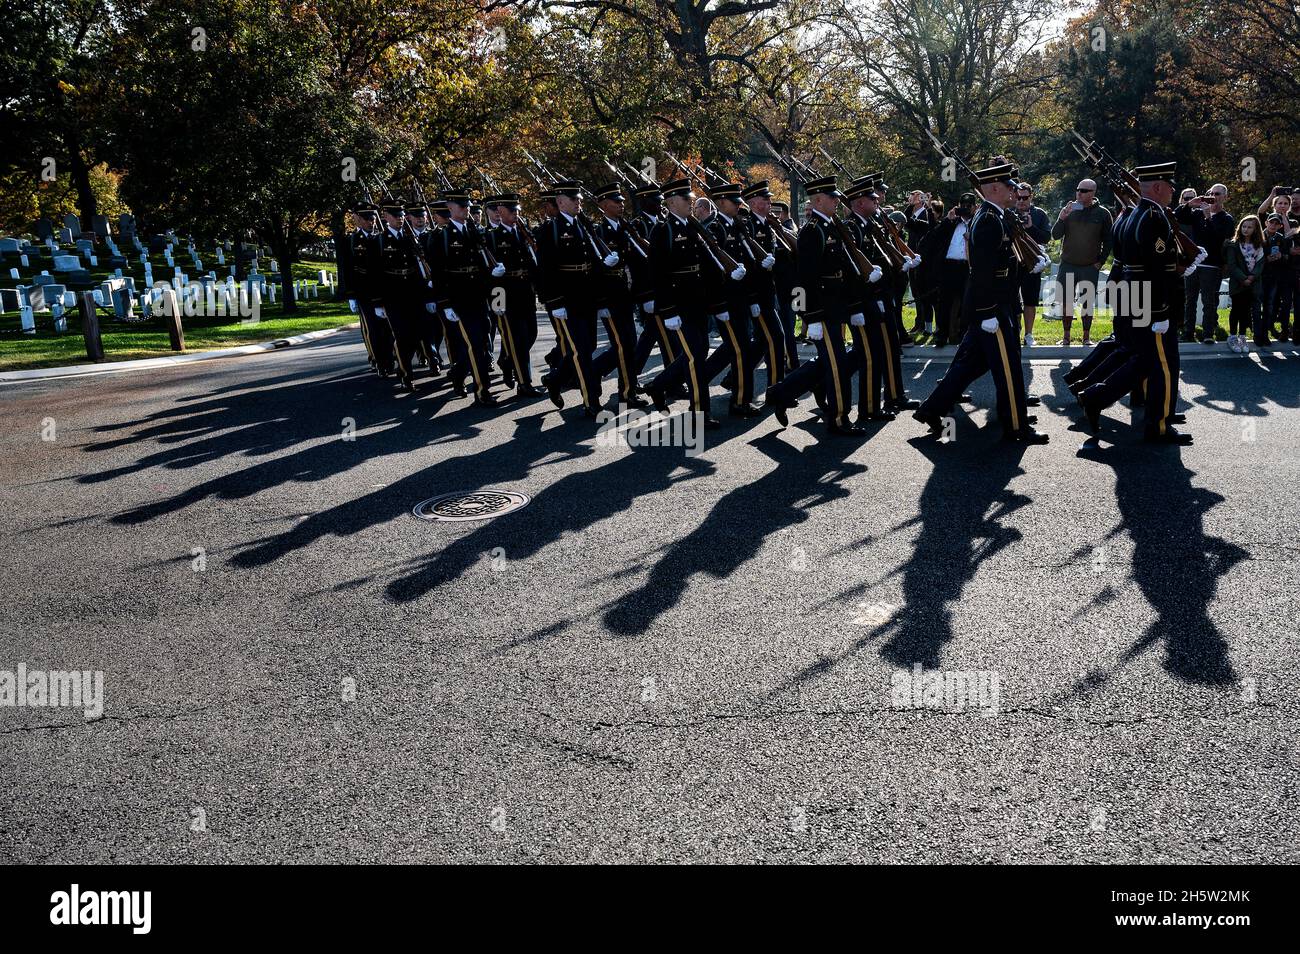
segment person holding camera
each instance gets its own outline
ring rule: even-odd
[[[1271,334],[1274,323],[1280,326],[1278,340],[1290,339],[1300,343],[1300,213],[1300,190],[1294,187],[1274,186],[1268,197],[1261,205],[1258,212],[1260,219],[1266,223],[1266,234],[1269,220],[1275,214],[1279,219],[1278,232],[1282,239],[1283,268],[1270,258],[1266,258],[1264,281],[1264,312]],[[1269,295],[1270,271],[1274,284],[1271,300]],[[1293,323],[1291,316],[1294,306],[1296,319]]]
[[[1077,186],[1075,200],[1063,206],[1051,231],[1051,238],[1062,240],[1061,260],[1057,276],[1057,288],[1063,326],[1062,346],[1070,346],[1074,305],[1079,292],[1083,293],[1082,342],[1086,347],[1092,344],[1090,335],[1094,309],[1098,298],[1100,271],[1110,254],[1111,246],[1112,218],[1108,210],[1097,201],[1097,185],[1093,179],[1082,179]]]
[[[1236,220],[1224,207],[1228,193],[1225,185],[1216,182],[1206,195],[1199,195],[1175,208],[1174,214],[1179,223],[1197,245],[1206,250],[1207,256],[1184,281],[1184,316],[1181,339],[1190,343],[1196,335],[1196,309],[1199,298],[1202,314],[1201,341],[1209,346],[1215,344],[1218,327],[1218,304],[1224,264],[1223,253],[1226,243],[1234,237]]]
[[[1034,204],[1034,187],[1029,182],[1021,182],[1018,186],[1013,210],[1028,235],[1041,246],[1045,246],[1051,237],[1051,225],[1046,212]],[[1041,302],[1042,273],[1025,270],[1019,281],[1023,326],[1023,344],[1027,347],[1034,346],[1033,328],[1037,310]]]

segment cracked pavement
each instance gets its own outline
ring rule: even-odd
[[[105,717],[88,723],[78,708],[0,708],[0,858],[23,862],[489,861],[1294,862],[1300,859],[1297,812],[1300,549],[1300,353],[1184,360],[1182,392],[1193,448],[1142,446],[1125,407],[1108,413],[1102,450],[1079,457],[1077,415],[1054,358],[1027,367],[1050,446],[1013,449],[997,443],[987,377],[957,414],[957,440],[940,446],[907,417],[873,429],[865,440],[822,441],[808,399],[784,432],[773,419],[725,421],[700,454],[597,443],[593,426],[540,400],[484,414],[439,388],[410,399],[368,374],[356,332],[248,359],[0,387],[5,605],[0,666],[104,671]],[[433,495],[492,487],[529,494],[530,505],[494,520],[433,524],[410,511]],[[996,707],[953,696],[927,707],[895,696],[919,668],[996,684]],[[923,396],[946,368],[913,350],[904,369],[914,395]]]

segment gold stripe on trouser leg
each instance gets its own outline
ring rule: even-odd
[[[635,383],[630,375],[622,342],[617,330],[617,322],[611,311],[608,328],[614,340],[620,376],[620,396],[630,400]],[[625,394],[623,388],[627,389]]]
[[[1009,359],[1000,323],[995,333],[1005,377],[1013,430],[1018,432],[1020,428],[1016,396]]]
[[[863,352],[865,364],[862,370],[859,385],[861,392],[867,394],[867,403],[868,413],[874,414],[876,410],[875,403],[876,391],[873,379],[873,366],[871,350],[865,326],[854,326],[854,332],[858,340],[858,346]]]
[[[468,334],[464,327],[463,319],[454,322],[460,329],[462,337],[465,343],[471,366],[472,373],[478,390],[484,393],[488,391],[490,385],[483,380],[476,358],[474,348],[470,341]]]
[[[726,329],[732,345],[735,363],[736,375],[736,389],[733,393],[733,403],[737,406],[747,403],[748,396],[745,390],[744,357],[738,337],[731,326],[731,320],[721,323]]]
[[[761,313],[758,322],[761,326],[767,345],[768,382],[769,388],[774,382],[774,378],[778,373],[777,368],[775,343],[770,331],[765,315]],[[784,366],[780,365],[782,372],[784,371]],[[784,354],[782,354],[782,361],[784,361]]]
[[[671,337],[662,319],[656,316],[656,320],[660,333],[660,340],[663,362],[665,368],[675,360],[675,355],[671,343]]]
[[[516,373],[516,385],[522,385],[526,380],[526,375],[518,358],[509,321],[507,316],[503,316],[500,322],[503,339]]]
[[[560,321],[548,315],[556,340],[560,350],[562,360],[567,360],[567,343],[560,327]]]
[[[847,417],[847,412],[843,404],[843,398],[840,381],[839,371],[834,348],[829,337],[829,330],[824,323],[823,328],[823,335],[828,361],[831,367],[836,408],[837,411],[835,421],[837,425],[842,425]],[[843,332],[842,328],[836,331],[841,337],[841,347],[843,339]]]
[[[571,359],[574,364],[575,372],[583,398],[584,407],[591,407],[590,401],[588,396],[587,383],[583,374],[577,346],[567,325],[567,319],[559,319],[558,323],[562,329],[568,341]]]
[[[1163,341],[1164,335],[1159,335],[1154,343],[1160,360],[1164,385],[1163,413],[1158,424],[1158,433],[1162,435],[1166,433],[1167,420],[1171,412],[1171,395],[1172,391],[1170,371],[1164,351]]]
[[[679,328],[678,333],[684,353],[687,359],[692,385],[692,395],[696,412],[704,412],[704,406],[707,396],[700,390],[695,356],[687,341],[683,330]]]
[[[360,306],[358,306],[358,310],[364,345],[368,356],[369,361],[376,363],[373,347],[370,340],[368,322],[363,313],[360,312]]]
[[[885,352],[887,377],[889,382],[889,396],[891,401],[898,401],[900,397],[896,380],[894,375],[892,349],[890,344],[888,330],[882,326],[881,331]]]

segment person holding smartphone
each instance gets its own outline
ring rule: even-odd
[[[1216,182],[1205,196],[1199,196],[1174,210],[1175,217],[1197,245],[1206,250],[1207,256],[1184,281],[1184,311],[1182,341],[1192,341],[1196,334],[1196,312],[1198,299],[1201,305],[1202,319],[1201,341],[1207,345],[1215,344],[1218,327],[1218,304],[1223,271],[1223,252],[1225,245],[1235,234],[1235,219],[1224,207],[1228,193],[1226,185]]]
[[[1095,305],[1098,297],[1100,272],[1111,251],[1112,217],[1107,209],[1096,200],[1097,185],[1093,179],[1082,179],[1077,186],[1074,200],[1063,206],[1051,231],[1051,237],[1062,241],[1061,260],[1057,277],[1057,300],[1061,303],[1063,327],[1062,345],[1071,346],[1071,328],[1075,301],[1078,296],[1083,296],[1082,321],[1083,329],[1082,344],[1092,346],[1090,332]]]

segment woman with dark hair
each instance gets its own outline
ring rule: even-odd
[[[1261,316],[1260,298],[1261,282],[1265,261],[1265,252],[1259,218],[1255,215],[1245,215],[1237,224],[1234,236],[1224,243],[1223,254],[1224,269],[1228,277],[1231,302],[1228,343],[1231,350],[1241,353],[1249,351],[1244,332],[1253,327],[1256,345],[1262,347],[1268,344],[1268,329],[1264,326]]]

